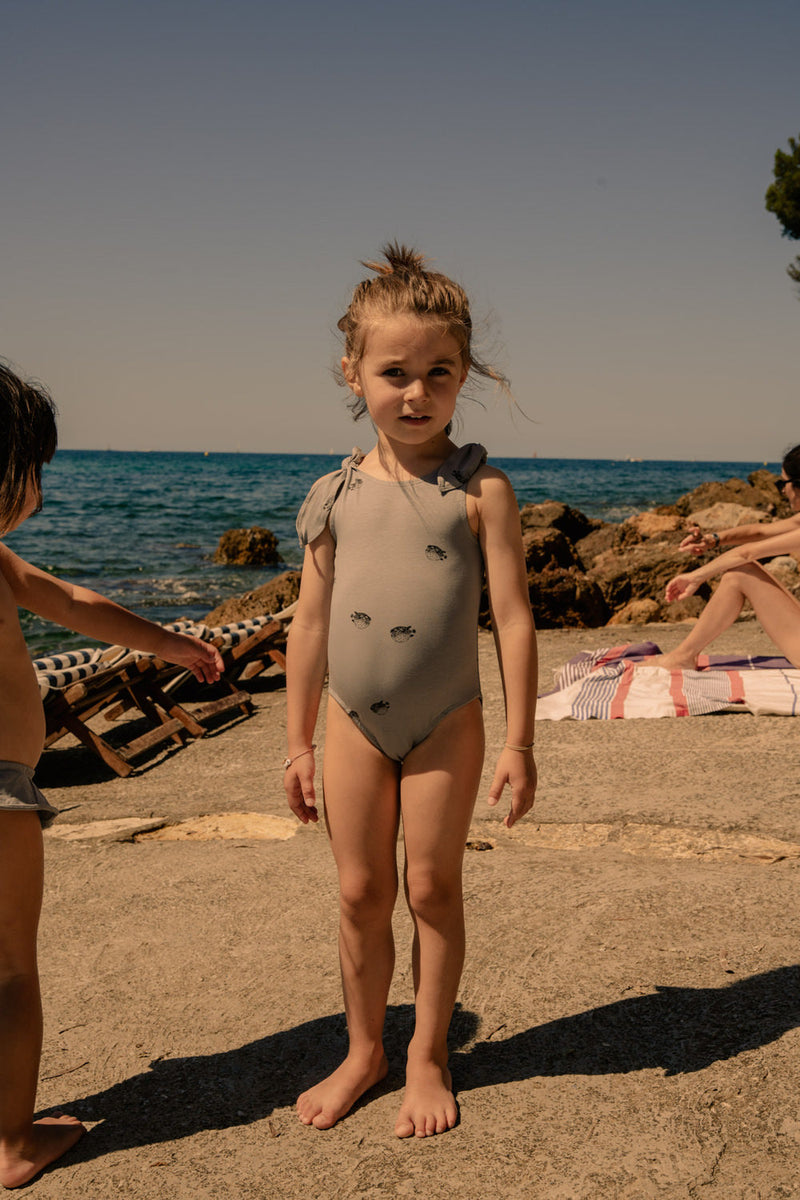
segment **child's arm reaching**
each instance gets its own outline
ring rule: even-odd
[[[315,764],[312,741],[327,667],[327,644],[334,565],[334,542],[328,528],[306,548],[299,602],[289,630],[287,649],[287,729],[288,751],[284,782],[290,808],[304,824],[318,821],[314,780]]]
[[[533,751],[538,662],[535,629],[530,605],[520,527],[519,509],[511,486],[502,472],[484,467],[476,476],[478,530],[485,563],[491,613],[505,700],[507,725],[506,742],[497,762],[488,802],[493,806],[499,802],[506,783],[511,787],[511,808],[503,823],[509,828],[532,807],[538,781]]]
[[[33,612],[46,619],[98,640],[141,650],[191,670],[198,680],[212,683],[219,678],[223,667],[221,656],[216,648],[189,635],[174,633],[132,613],[97,593],[59,579],[31,565],[0,544],[0,568],[7,581],[18,606]]]

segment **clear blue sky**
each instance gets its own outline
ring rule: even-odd
[[[800,441],[798,402],[800,306],[784,268],[798,250],[762,206],[775,150],[800,132],[800,6],[796,0],[470,0],[340,1],[198,0],[4,0],[0,122],[4,152],[0,232],[0,353],[51,387],[59,406],[62,444],[67,447],[327,451],[372,444],[368,426],[353,427],[329,370],[339,351],[332,331],[367,258],[391,237],[414,243],[465,285],[523,409],[536,423],[512,418],[503,402],[485,395],[486,411],[464,405],[464,438],[485,441],[495,454],[590,457],[775,459],[787,444]]]

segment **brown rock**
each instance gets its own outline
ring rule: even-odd
[[[697,524],[704,531],[717,531],[747,524],[759,523],[770,520],[769,516],[764,510],[726,502],[718,502],[706,509],[702,509],[691,513],[687,519],[687,524]]]
[[[611,616],[607,625],[638,624],[647,624],[661,620],[663,616],[663,607],[659,602],[653,599],[646,598],[633,600]]]
[[[685,523],[683,518],[677,514],[667,514],[649,510],[630,516],[623,525],[633,528],[643,540],[653,539],[664,540],[665,535],[683,531]]]
[[[599,556],[591,570],[587,574],[588,578],[597,583],[610,610],[616,612],[633,600],[640,599],[652,599],[661,602],[666,584],[674,576],[692,569],[694,564],[683,554],[674,552],[673,548],[646,542],[621,552],[608,551]],[[704,583],[699,594],[706,597],[711,593]]]
[[[673,508],[684,517],[700,509],[706,509],[719,502],[731,503],[762,510],[771,515],[775,512],[776,504],[769,491],[764,491],[738,478],[732,478],[725,482],[705,482],[677,500]]]
[[[776,482],[780,477],[766,468],[762,468],[748,474],[748,483],[761,492],[779,509],[785,505],[788,512],[789,507],[783,495],[778,489]]]
[[[599,556],[610,550],[617,550],[627,541],[636,541],[635,531],[631,528],[616,524],[607,524],[593,531],[575,543],[575,552],[579,563],[585,570],[589,570],[595,563]]]
[[[610,614],[599,586],[576,568],[554,567],[529,576],[529,590],[532,610],[538,628],[584,627],[595,628],[606,623]]]
[[[694,595],[674,603],[663,605],[662,614],[662,620],[675,623],[696,620],[705,607],[706,601],[701,595]]]
[[[248,529],[232,529],[223,534],[214,555],[214,562],[235,565],[251,565],[256,566],[273,565],[281,561],[277,550],[278,540],[271,530],[259,527],[252,527]]]
[[[564,534],[554,527],[540,528],[535,527],[526,529],[523,533],[523,544],[528,571],[536,573],[550,567],[570,567],[578,565],[572,544]]]
[[[276,613],[287,607],[298,598],[301,573],[297,571],[287,571],[255,589],[240,596],[230,598],[218,606],[204,618],[206,624],[212,627],[258,616],[268,613]]]
[[[579,511],[559,502],[550,500],[539,504],[525,504],[520,513],[523,532],[529,529],[550,527],[558,530],[574,543],[602,526],[604,522],[587,517]]]

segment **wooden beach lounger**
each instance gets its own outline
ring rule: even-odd
[[[201,736],[204,730],[188,712],[175,702],[167,699],[160,687],[162,679],[158,668],[167,666],[154,659],[144,659],[126,652],[110,661],[97,651],[78,651],[73,654],[57,656],[50,660],[38,660],[37,672],[46,720],[45,748],[48,748],[70,732],[122,777],[131,774],[135,758],[169,740],[182,743],[187,736]],[[151,724],[148,731],[116,747],[88,724],[89,720],[114,706],[119,707],[121,700],[126,707],[134,707]],[[84,661],[73,666],[63,660],[81,657]]]
[[[238,684],[259,674],[274,663],[285,670],[285,623],[268,615],[211,630],[183,621],[168,627],[213,641],[221,651],[225,670],[219,682],[226,694],[188,710],[174,695],[193,676],[181,667],[163,662],[153,656],[115,646],[104,650],[81,650],[35,661],[46,720],[46,749],[70,732],[122,777],[132,773],[136,758],[170,740],[182,745],[188,737],[203,737],[211,720],[235,709],[245,717],[253,712],[252,699]],[[132,710],[149,721],[149,730],[116,747],[87,723],[92,717],[101,716],[111,723]]]

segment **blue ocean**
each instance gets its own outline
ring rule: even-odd
[[[222,453],[181,453],[60,450],[43,472],[44,509],[5,539],[10,548],[43,569],[101,592],[138,613],[161,622],[181,615],[199,619],[224,599],[258,586],[273,574],[302,563],[293,525],[300,504],[315,478],[340,466],[341,456]],[[636,511],[671,502],[703,481],[741,477],[765,464],[778,474],[778,463],[492,458],[509,475],[520,503],[559,499],[591,516],[618,523]],[[220,566],[211,560],[219,538],[228,528],[266,526],[278,536],[284,564],[273,569]],[[65,632],[25,612],[21,619],[33,654],[86,644],[87,639]]]

